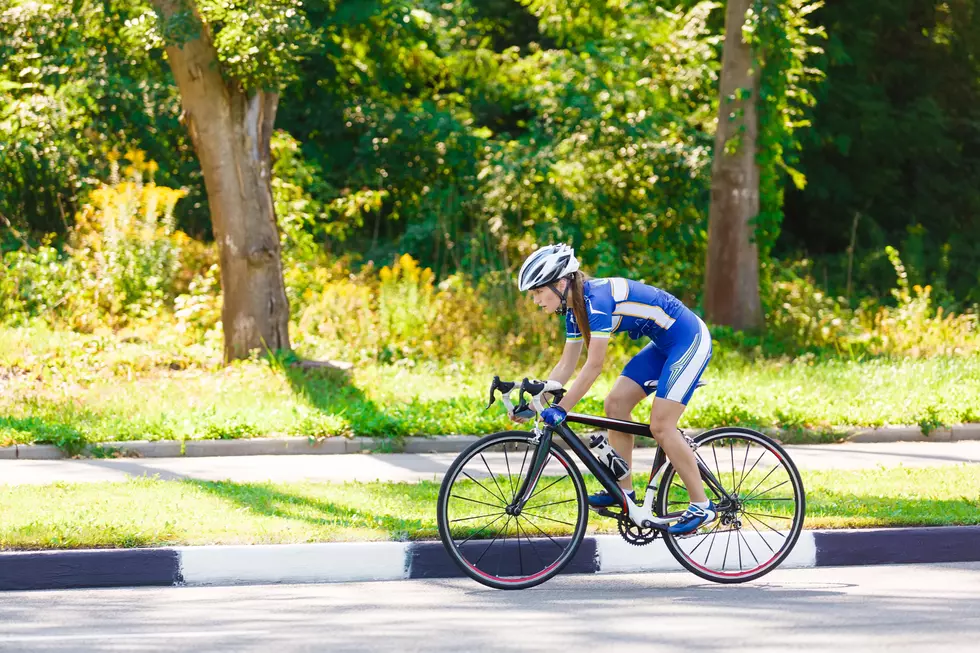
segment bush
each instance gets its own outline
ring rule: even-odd
[[[765,337],[752,341],[743,339],[742,344],[750,344],[770,353],[826,352],[849,357],[874,356],[899,356],[922,357],[964,354],[980,351],[980,333],[976,311],[946,315],[941,307],[933,307],[931,286],[910,285],[897,249],[888,246],[885,251],[896,273],[896,286],[891,292],[896,305],[883,305],[871,300],[865,300],[852,309],[845,298],[828,296],[817,287],[810,273],[809,262],[804,260],[788,266],[777,266],[780,272],[767,299],[767,333]]]
[[[37,250],[24,249],[3,254],[3,263],[7,272],[0,281],[0,304],[5,324],[22,324],[34,319],[84,332],[90,332],[100,327],[119,328],[135,321],[147,321],[173,309],[176,299],[184,293],[211,294],[218,282],[200,276],[199,270],[216,270],[214,247],[195,241],[175,228],[174,208],[185,191],[156,185],[152,180],[157,166],[138,151],[129,151],[125,157],[129,163],[123,171],[126,180],[121,180],[118,155],[110,155],[110,181],[91,192],[76,218],[76,224],[62,250],[55,248],[49,237]]]

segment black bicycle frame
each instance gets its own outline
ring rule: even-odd
[[[575,413],[569,413],[565,422],[556,427],[545,426],[540,433],[540,441],[529,471],[516,494],[514,503],[508,506],[508,513],[519,514],[530,497],[547,462],[553,436],[556,432],[586,467],[623,508],[624,513],[628,511],[625,494],[608,468],[597,460],[591,453],[589,449],[569,427],[568,422],[578,423],[631,434],[654,439],[648,425],[642,423]],[[702,478],[719,496],[730,502],[731,498],[720,483],[699,457],[695,456]],[[651,472],[651,479],[667,461],[666,456],[662,448],[658,446]]]

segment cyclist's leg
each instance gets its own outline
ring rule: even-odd
[[[651,411],[651,433],[661,446],[687,488],[692,503],[704,503],[707,499],[694,454],[681,434],[677,431],[677,425],[712,354],[711,337],[703,322],[692,315],[693,319],[684,323],[685,332],[689,335],[676,341],[667,354],[667,360],[659,380],[657,392]],[[682,326],[679,321],[673,327]]]
[[[631,413],[637,404],[649,395],[644,388],[629,377],[624,375],[617,379],[611,391],[605,400],[604,408],[607,417],[623,420],[631,420]],[[632,471],[632,452],[635,437],[632,434],[609,430],[608,435],[611,447],[624,458]],[[632,472],[628,476],[620,481],[620,486],[627,490],[632,490]]]
[[[650,344],[638,353],[628,362],[605,402],[605,412],[608,417],[630,421],[633,408],[653,391],[643,383],[657,379],[666,360],[665,356]],[[611,445],[624,459],[632,470],[632,452],[634,436],[630,434],[609,430],[608,435]],[[614,503],[606,491],[589,496],[589,503],[594,507],[608,507]],[[620,486],[628,491],[632,491],[632,472],[625,479],[620,480]]]

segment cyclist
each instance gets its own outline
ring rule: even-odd
[[[531,254],[521,267],[518,278],[519,291],[528,291],[539,308],[565,316],[566,340],[561,358],[548,377],[565,385],[573,374],[584,345],[588,355],[585,364],[561,401],[542,412],[541,418],[551,426],[561,425],[568,413],[589,390],[601,372],[611,334],[624,331],[635,340],[647,335],[651,341],[627,363],[605,401],[605,414],[611,418],[629,420],[634,407],[653,392],[652,387],[656,381],[656,395],[651,409],[650,428],[652,434],[676,469],[688,491],[691,503],[680,519],[669,527],[669,532],[680,535],[691,533],[717,518],[715,505],[707,499],[693,452],[677,428],[678,421],[712,355],[711,337],[703,321],[676,298],[662,289],[624,278],[590,279],[581,272],[573,250],[569,245],[557,244],[543,247]],[[610,444],[632,468],[633,435],[609,430]],[[616,501],[604,490],[588,498],[592,507],[609,507]],[[620,481],[621,486],[635,502],[630,474]],[[526,421],[512,415],[514,421]]]

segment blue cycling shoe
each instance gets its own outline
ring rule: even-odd
[[[591,508],[606,508],[619,505],[618,504],[614,497],[606,491],[604,490],[588,496],[588,503]],[[636,498],[635,491],[631,491],[627,494],[631,500],[635,502]]]
[[[709,505],[705,509],[692,503],[682,515],[680,519],[668,528],[669,533],[675,535],[685,535],[692,534],[699,528],[704,525],[713,521],[717,518],[717,509],[714,503],[709,501]]]

